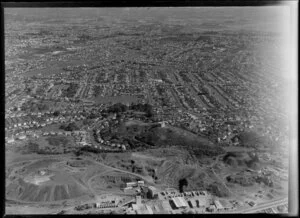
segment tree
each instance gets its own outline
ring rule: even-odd
[[[59,117],[60,112],[58,111],[56,111],[52,114],[57,117],[58,115]]]
[[[184,178],[182,179],[180,179],[179,182],[179,189],[182,194],[183,191],[183,186],[188,186],[188,181]]]
[[[147,108],[145,112],[146,112],[146,117],[150,118],[151,117],[153,116],[153,113],[151,108]]]
[[[76,156],[77,157],[83,154],[84,153],[80,150],[76,150],[74,153]]]
[[[79,130],[79,127],[74,123],[69,123],[67,126],[63,125],[60,126],[60,129],[62,129],[66,131],[72,131]]]
[[[128,109],[126,105],[120,103],[116,103],[118,104],[115,104],[109,107],[107,110],[108,113],[115,113],[124,112]]]

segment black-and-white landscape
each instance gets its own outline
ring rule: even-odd
[[[268,7],[229,7],[95,8],[4,8],[5,60],[5,104],[6,214],[172,214],[195,213],[288,213],[288,192],[290,131],[287,102],[288,96],[287,87],[290,82],[289,66],[290,54],[288,40],[290,28],[290,12],[288,7],[272,6]]]

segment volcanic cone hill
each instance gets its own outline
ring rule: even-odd
[[[44,202],[64,200],[70,199],[86,195],[88,191],[85,187],[78,183],[74,180],[72,183],[60,184],[42,185],[38,185],[26,182],[22,179],[20,179],[11,184],[6,187],[7,196],[14,199],[26,201],[37,202]]]

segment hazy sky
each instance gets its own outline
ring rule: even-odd
[[[54,19],[75,18],[94,19],[98,17],[109,17],[119,19],[126,18],[124,19],[141,20],[151,18],[155,19],[159,22],[167,22],[171,19],[173,24],[177,22],[182,21],[188,24],[195,24],[195,25],[203,23],[214,24],[223,24],[225,21],[227,25],[237,29],[244,29],[275,32],[287,32],[290,21],[290,12],[288,6],[269,6],[267,7],[170,7],[156,8],[158,7],[138,8],[5,8],[6,17],[9,18],[12,14],[18,17],[18,19],[25,18],[45,18]]]

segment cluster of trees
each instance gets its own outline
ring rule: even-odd
[[[24,146],[24,151],[22,152],[23,154],[36,153],[39,151],[39,145],[36,143],[30,141],[29,143]]]
[[[61,129],[67,131],[74,131],[79,130],[79,127],[73,122],[71,123],[70,123],[67,125],[64,124],[59,127],[59,129]]]
[[[122,138],[123,142],[123,144],[125,144],[128,149],[129,146],[129,150],[142,151],[146,149],[150,148],[149,144],[145,143],[146,142],[141,141],[135,136],[127,136],[129,137],[124,137]]]
[[[146,104],[137,103],[139,104],[133,104],[129,106],[127,106],[121,103],[117,103],[111,106],[105,111],[103,112],[110,113],[117,113],[126,112],[128,110],[133,110],[143,112],[145,112],[147,117],[152,117],[153,115],[153,110],[152,106],[146,103]]]
[[[58,111],[56,111],[52,114],[57,117],[58,116],[60,115],[60,112]]]
[[[86,119],[84,120],[83,121],[83,125],[91,125],[93,122],[94,121],[90,119]],[[95,117],[94,116],[94,118],[95,118]]]
[[[188,73],[185,71],[180,71],[179,74],[182,79],[186,82],[188,83],[192,82],[190,78],[186,75]]]
[[[88,120],[89,119],[94,119],[99,117],[100,116],[96,113],[92,112],[86,116]],[[102,116],[104,115],[103,113]],[[86,125],[85,123],[84,125]]]
[[[21,90],[22,89],[18,88],[14,90],[7,95],[7,97],[9,97],[13,95],[18,95],[18,94]]]
[[[67,89],[63,90],[63,92],[62,96],[69,97],[67,98],[72,98],[76,93],[79,86],[78,84],[72,83],[71,83],[69,87]]]
[[[245,187],[254,185],[255,181],[253,177],[245,177],[245,175],[231,175],[226,177],[227,182],[234,183],[236,183],[242,186],[246,186]]]
[[[179,182],[179,190],[181,194],[183,192],[183,188],[184,186],[188,186],[188,181],[184,178],[182,179],[180,179]]]
[[[259,133],[252,131],[248,131],[250,132],[243,132],[238,136],[241,142],[242,146],[247,147],[252,147],[257,148],[261,146],[262,145],[267,145],[269,144],[267,138],[258,134]]]
[[[38,103],[33,101],[27,101],[29,102],[25,102],[21,107],[22,112],[23,111],[36,112],[49,110],[49,106],[48,105],[41,102],[42,103]]]
[[[171,82],[173,81],[170,81],[165,73],[161,71],[158,71],[158,74],[161,79],[165,82],[169,84],[173,83]]]
[[[79,156],[83,154],[83,152],[101,153],[119,153],[124,151],[120,150],[103,150],[96,148],[87,146],[83,146],[85,147],[82,147],[77,151],[75,153],[76,156]]]
[[[140,104],[132,104],[129,108],[129,109],[138,111],[145,112],[146,114],[146,116],[151,117],[153,114],[153,110],[152,106],[146,103],[147,104],[143,104],[139,103]]]
[[[106,112],[109,113],[117,113],[124,112],[128,110],[128,107],[127,106],[120,103],[116,103],[118,104],[115,104],[111,106],[108,108],[107,108]]]
[[[198,157],[209,156],[207,157],[212,157],[225,153],[225,150],[222,148],[217,146],[213,147],[211,147],[207,145],[201,145],[201,147],[197,148],[192,148],[192,154]]]
[[[79,40],[82,41],[87,41],[93,39],[93,37],[89,35],[85,34],[82,34],[78,36]]]
[[[70,142],[69,141],[65,136],[52,136],[54,137],[50,137],[46,138],[46,139],[49,144],[50,145],[57,146],[62,145],[66,145]]]
[[[56,151],[51,151],[46,149],[48,148],[44,149],[41,149],[37,143],[30,141],[29,143],[25,145],[23,149],[22,154],[30,154],[34,153],[41,154],[59,154],[62,152]]]
[[[275,186],[274,185],[272,179],[266,176],[257,176],[255,179],[256,182],[259,183],[263,183],[268,186],[271,187]]]

